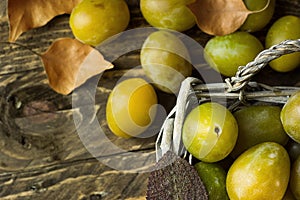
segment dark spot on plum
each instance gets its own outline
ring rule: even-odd
[[[218,135],[218,137],[221,131],[220,127],[216,126],[215,125],[214,132]]]

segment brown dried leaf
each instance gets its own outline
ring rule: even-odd
[[[249,14],[253,13],[253,11],[249,11],[242,0],[196,0],[194,3],[187,5],[188,7],[193,13],[195,15],[198,27],[204,32],[211,35],[224,35],[232,33],[238,29],[245,21]],[[265,9],[258,11],[260,12]]]
[[[70,14],[72,10],[81,0],[8,0],[8,5],[7,9],[10,26],[9,41],[12,42],[16,41],[17,39],[22,33],[34,28],[40,27],[44,25],[48,22],[54,17],[58,15],[65,14],[65,13]]]
[[[90,78],[104,71],[113,67],[113,65],[109,62],[104,59],[100,52],[88,45],[84,44],[79,41],[75,39],[67,38],[60,38],[52,43],[46,52],[41,55],[42,60],[44,64],[45,70],[47,74],[50,86],[57,92],[66,95],[84,83]]]

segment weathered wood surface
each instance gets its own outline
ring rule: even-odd
[[[87,105],[87,109],[92,109],[96,117],[88,121],[82,117],[82,110],[72,107],[72,96],[63,96],[56,93],[49,88],[43,66],[39,58],[26,49],[15,45],[0,44],[0,182],[0,199],[110,199],[144,199],[146,189],[148,173],[134,173],[116,170],[104,164],[106,162],[113,166],[122,168],[124,163],[130,168],[150,166],[153,162],[155,136],[148,138],[140,138],[127,140],[118,138],[111,134],[106,125],[105,118],[105,107],[107,96],[117,81],[129,69],[139,65],[139,56],[137,51],[126,54],[114,61],[115,69],[104,73],[96,89],[95,106]],[[68,24],[68,14],[53,18],[46,26],[26,32],[19,38],[18,42],[37,52],[44,52],[55,39],[62,37],[73,37]],[[265,69],[256,79],[262,82],[275,85],[296,85],[300,79],[298,71],[286,74],[276,73],[269,69]],[[288,14],[300,15],[300,0],[278,0],[274,20],[280,16]],[[139,13],[139,0],[128,0],[131,12],[131,20],[128,29],[149,26]],[[6,1],[2,0],[0,4],[0,41],[7,41],[8,35],[8,23],[5,9]],[[185,33],[204,46],[210,37],[195,27]],[[165,106],[168,111],[174,103],[174,97],[159,92],[160,103]],[[98,120],[108,140],[97,138],[98,128],[92,129]],[[88,130],[89,134],[81,140],[77,130]],[[123,150],[113,150],[102,148],[112,143]],[[266,29],[255,34],[263,40]],[[80,126],[76,127],[74,123],[74,117],[80,121]],[[140,75],[140,71],[136,70],[131,76]],[[95,155],[91,155],[91,148],[95,151]],[[82,143],[88,141],[86,146]]]

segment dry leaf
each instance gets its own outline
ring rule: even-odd
[[[190,165],[187,161],[168,150],[163,156],[155,165],[156,169],[150,173],[148,180],[147,193],[146,200],[157,200],[161,199],[165,200],[182,199],[208,200],[208,194],[204,185],[200,177],[194,167]]]
[[[8,0],[8,5],[7,9],[10,26],[9,41],[12,42],[16,41],[19,36],[23,33],[33,28],[39,27],[44,25],[48,22],[54,17],[58,15],[65,14],[65,13],[70,14],[72,10],[81,0]]]
[[[204,32],[211,35],[215,35],[219,36],[228,34],[232,33],[238,29],[246,20],[248,15],[254,13],[261,12],[267,8],[270,2],[269,0],[264,8],[258,11],[249,11],[242,0],[196,0],[194,3],[187,5],[188,7],[193,13],[195,15],[198,27]]]
[[[46,52],[41,55],[42,60],[47,74],[50,86],[57,92],[66,95],[84,83],[90,78],[104,71],[113,67],[113,65],[109,62],[104,59],[100,52],[88,45],[84,44],[79,41],[75,39],[67,38],[62,38],[53,42]]]

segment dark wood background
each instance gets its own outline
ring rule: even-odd
[[[95,156],[117,167],[119,161],[127,160],[132,167],[141,165],[135,157],[145,156],[146,163],[141,164],[145,167],[150,166],[154,155],[155,136],[149,138],[123,139],[115,137],[108,129],[105,120],[105,108],[107,96],[118,80],[131,68],[139,65],[139,51],[132,52],[122,56],[114,61],[115,68],[104,73],[96,89],[96,101],[93,108],[97,117],[79,128],[88,129],[92,136],[87,137],[90,146],[84,146],[79,137],[73,118],[74,112],[78,117],[83,116],[80,109],[72,106],[72,95],[65,96],[57,94],[49,88],[41,59],[25,48],[10,44],[0,44],[0,181],[0,199],[18,199],[22,200],[31,199],[87,199],[145,199],[148,173],[140,173],[116,170],[104,164],[94,157],[88,149],[95,148],[111,142],[130,154],[124,153],[123,151],[109,152],[102,151]],[[21,35],[17,42],[23,44],[30,49],[40,53],[44,52],[55,39],[62,37],[73,37],[68,24],[69,14],[56,17],[45,26],[31,30]],[[299,70],[289,73],[281,74],[265,68],[256,78],[258,81],[274,85],[297,85],[300,79]],[[273,21],[284,15],[291,14],[300,16],[300,0],[277,0],[276,10]],[[139,9],[139,0],[127,0],[131,13],[131,19],[128,29],[149,26],[142,16]],[[6,0],[1,0],[0,5],[0,41],[7,41],[8,35],[8,20],[6,10]],[[204,46],[210,36],[202,33],[196,26],[184,33]],[[159,101],[168,111],[174,104],[174,97],[158,91]],[[92,137],[97,130],[91,130],[92,125],[95,120],[99,122],[107,137],[109,142]],[[254,35],[263,41],[268,27]],[[140,75],[141,71],[137,70],[129,76]]]

